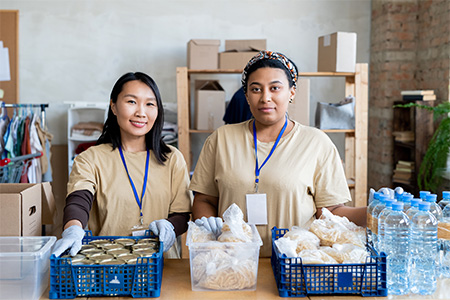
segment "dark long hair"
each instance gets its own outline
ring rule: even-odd
[[[158,162],[162,164],[167,160],[167,154],[171,152],[170,148],[163,142],[161,134],[162,132],[164,120],[164,112],[160,93],[156,83],[151,77],[144,73],[140,72],[129,72],[120,77],[115,84],[111,92],[110,98],[113,103],[116,103],[118,96],[122,90],[124,84],[130,81],[139,80],[151,88],[155,95],[158,109],[158,114],[151,130],[145,136],[147,150],[153,150],[154,153]],[[109,143],[115,149],[123,144],[121,142],[120,128],[117,121],[117,118],[112,111],[111,106],[109,106],[107,119],[104,124],[102,133],[97,142],[97,145]]]

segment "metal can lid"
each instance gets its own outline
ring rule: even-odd
[[[147,243],[159,243],[159,239],[157,238],[143,238],[137,241],[138,244]]]
[[[157,249],[137,249],[139,250],[135,250],[134,249],[133,254],[139,255],[140,257],[144,257],[151,256],[158,251],[155,250]]]
[[[97,248],[93,249],[87,249],[80,252],[82,254],[88,257],[90,257],[94,255],[103,254],[104,254],[104,250]]]
[[[121,244],[104,244],[106,245],[101,245],[101,247],[102,249],[107,251],[112,250],[122,249],[125,247]]]
[[[115,249],[106,251],[108,255],[109,254],[112,255],[117,258],[118,257],[125,255],[126,255],[130,254],[130,251],[126,249],[122,248],[118,249]]]
[[[76,254],[75,256],[67,255],[61,256],[61,258],[71,258],[72,262],[73,263],[77,261],[80,261],[86,259],[86,256],[82,254]]]
[[[111,259],[113,260],[108,260],[99,262],[100,265],[122,265],[127,263],[124,260],[120,259]]]
[[[108,254],[105,254],[97,256],[90,258],[95,261],[95,262],[100,264],[101,263],[109,260],[113,260],[114,258],[114,256]]]
[[[97,246],[98,247],[99,245],[111,243],[111,241],[106,239],[98,239],[96,240],[91,240],[88,244]]]
[[[95,261],[91,260],[86,258],[86,259],[74,262],[75,261],[72,261],[72,265],[91,265],[95,264]]]
[[[120,244],[124,246],[131,246],[135,244],[137,242],[133,239],[129,238],[119,238],[115,240],[115,243]]]
[[[135,250],[150,249],[155,249],[154,245],[152,244],[136,244],[132,246],[132,250],[135,251]]]
[[[81,250],[93,249],[97,248],[95,245],[91,244],[85,244],[81,246]]]
[[[128,264],[135,264],[138,257],[140,257],[136,254],[133,254],[129,253],[131,254],[120,256],[119,258],[123,260]]]

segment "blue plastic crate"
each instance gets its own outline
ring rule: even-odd
[[[72,299],[79,296],[130,296],[136,298],[142,298],[159,297],[161,286],[163,266],[163,246],[161,242],[159,249],[159,253],[155,253],[150,257],[142,257],[138,258],[136,264],[116,265],[71,265],[71,258],[62,258],[52,255],[50,259],[50,286],[49,299]],[[87,232],[82,244],[86,244],[93,240],[100,239],[106,239],[111,240],[124,237],[118,236],[92,236],[92,232]],[[142,236],[136,237],[130,236],[125,237],[138,240],[149,236]]]
[[[378,296],[385,297],[388,293],[386,285],[386,256],[384,253],[378,254],[372,247],[366,246],[371,255],[367,259],[366,263],[360,264],[307,264],[303,265],[300,257],[289,257],[279,252],[274,242],[290,230],[286,229],[279,229],[275,227],[272,230],[272,250],[271,263],[280,297],[304,297],[314,295],[345,295]]]

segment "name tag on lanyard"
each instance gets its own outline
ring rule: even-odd
[[[268,225],[267,216],[267,195],[264,193],[259,193],[257,194],[246,194],[247,218],[249,224],[260,225]]]

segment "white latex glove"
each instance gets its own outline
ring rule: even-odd
[[[54,249],[52,253],[53,254],[58,257],[66,250],[70,248],[70,256],[74,256],[78,253],[81,248],[82,244],[82,240],[85,234],[85,232],[80,226],[76,225],[72,225],[63,231],[62,238],[58,240],[55,244]]]
[[[155,235],[159,236],[159,240],[164,243],[163,244],[164,248],[163,251],[165,252],[169,250],[175,242],[176,236],[174,229],[174,226],[168,220],[164,219],[159,219],[161,220],[156,220],[152,222],[149,226],[149,228]]]
[[[194,223],[198,226],[202,226],[215,235],[216,237],[220,235],[223,224],[223,220],[221,218],[217,217],[213,217],[205,218],[207,217],[203,217],[200,219],[196,219]]]

